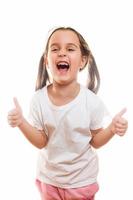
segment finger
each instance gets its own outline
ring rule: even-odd
[[[19,116],[20,115],[8,115],[7,119],[13,121],[13,120],[17,120]]]
[[[14,128],[15,127],[17,127],[17,124],[9,121],[10,122],[8,122],[10,126]]]
[[[116,124],[115,127],[117,129],[125,129],[127,126],[126,125]]]
[[[12,120],[9,120],[8,118],[8,124],[11,126],[15,124],[16,123]]]
[[[124,135],[126,133],[127,129],[117,129],[117,130],[116,134],[119,135]]]
[[[118,132],[122,133],[120,132],[125,132],[127,129],[127,127],[117,127],[116,130],[117,134]]]
[[[18,114],[18,111],[15,109],[12,110],[8,112],[8,116],[13,116]]]
[[[125,108],[124,108],[116,115],[119,117],[121,117],[126,113],[127,109]]]
[[[125,135],[125,132],[121,133],[120,132],[116,134],[118,135],[121,136],[123,136]]]
[[[19,123],[19,121],[17,120],[8,120],[9,125],[13,127],[14,125],[14,127],[18,125]]]
[[[120,136],[122,136],[126,133],[127,129],[118,129],[116,134]]]
[[[18,101],[16,97],[13,98],[13,99],[15,107],[20,109],[21,108]]]
[[[115,126],[127,126],[128,124],[127,120],[126,120],[122,118],[117,118],[119,119],[115,122]]]

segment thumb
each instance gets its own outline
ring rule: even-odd
[[[127,109],[125,108],[123,108],[118,114],[117,112],[117,116],[120,117],[121,117],[126,113]]]
[[[14,97],[13,100],[14,104],[16,108],[21,109],[21,108],[18,101],[16,97]]]

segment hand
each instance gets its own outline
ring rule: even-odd
[[[123,136],[127,130],[128,126],[128,123],[126,119],[124,118],[123,117],[124,113],[126,112],[126,108],[122,109],[118,114],[117,113],[113,119],[110,127],[112,132],[115,134],[118,134],[119,136]]]
[[[8,122],[11,127],[16,127],[20,126],[23,122],[24,118],[23,117],[22,110],[18,102],[17,98],[13,98],[14,103],[15,107],[15,108],[8,113]]]

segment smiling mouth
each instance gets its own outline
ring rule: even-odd
[[[63,70],[67,71],[69,68],[70,67],[68,63],[59,63],[58,62],[57,67],[59,70]]]

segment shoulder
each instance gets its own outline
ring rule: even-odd
[[[86,109],[93,115],[99,115],[99,113],[105,113],[105,115],[109,115],[107,114],[109,113],[107,108],[105,104],[101,98],[102,97],[100,97],[96,94],[94,93],[86,87],[85,86],[81,87],[83,88],[83,91],[85,99]]]
[[[34,93],[31,98],[31,103],[34,104],[38,103],[42,101],[43,101],[45,93],[46,93],[46,86],[42,88],[34,92]]]
[[[94,107],[98,105],[99,104],[103,103],[103,102],[99,96],[90,90],[86,87],[85,86],[81,86],[84,93],[86,97],[87,102],[93,107],[94,105]]]

